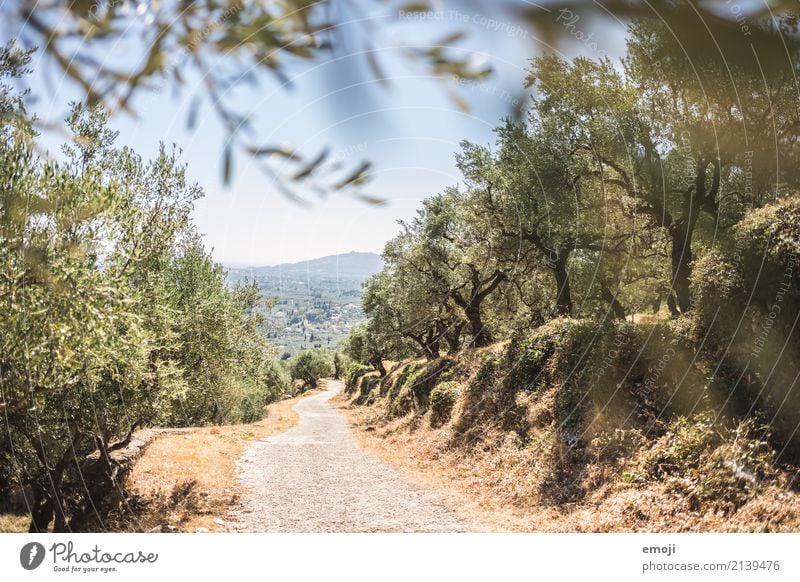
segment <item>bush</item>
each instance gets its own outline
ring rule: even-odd
[[[436,360],[423,363],[417,362],[411,362],[404,367],[397,378],[388,389],[386,395],[388,403],[388,411],[391,416],[402,416],[414,410],[424,412],[429,406],[430,395],[436,384],[454,364],[453,360],[446,358]]]
[[[263,418],[266,401],[265,392],[253,386],[250,390],[246,390],[241,400],[237,411],[235,421],[247,423],[255,422]]]
[[[752,420],[739,423],[732,429],[716,421],[713,413],[705,412],[691,417],[679,417],[670,424],[666,433],[656,442],[642,459],[640,469],[646,475],[666,482],[667,489],[687,497],[694,510],[711,508],[727,513],[732,512],[757,493],[760,483],[773,472],[773,455],[763,437],[765,431],[757,429]]]
[[[255,422],[262,419],[267,404],[278,400],[283,396],[292,392],[292,380],[288,370],[282,362],[274,361],[265,362],[263,373],[259,382],[250,381],[243,384],[240,389],[238,396],[239,403],[238,408],[229,415],[229,422]]]
[[[453,381],[445,381],[436,385],[431,392],[429,400],[430,419],[432,426],[439,426],[449,420],[453,408],[460,393],[460,388],[459,384]]]
[[[726,414],[754,416],[772,427],[773,445],[783,452],[785,461],[796,462],[800,457],[800,434],[796,430],[800,396],[794,388],[800,369],[800,341],[796,332],[796,315],[800,309],[800,265],[797,258],[800,251],[800,195],[794,194],[747,214],[733,229],[734,237],[730,243],[708,251],[694,263],[691,285],[693,308],[683,324],[691,341],[702,348],[699,359],[714,367],[714,387],[728,402]]]
[[[301,351],[291,362],[290,368],[293,379],[302,381],[305,388],[316,388],[320,379],[326,377],[332,376],[333,372],[333,365],[330,354],[319,349]]]
[[[283,361],[270,361],[265,364],[265,370],[263,376],[263,384],[265,388],[265,405],[277,401],[292,391],[292,379],[290,371],[287,364]]]
[[[366,374],[372,371],[372,367],[355,362],[350,362],[346,368],[344,378],[347,391],[350,392],[354,390],[359,379]]]

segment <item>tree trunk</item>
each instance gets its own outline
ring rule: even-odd
[[[492,338],[489,329],[483,324],[480,307],[480,302],[474,300],[469,305],[465,311],[467,317],[470,324],[472,338],[472,343],[474,347],[481,347],[489,345],[492,341]]]
[[[387,373],[386,369],[383,363],[382,359],[378,358],[371,361],[371,365],[375,368],[375,370],[379,372],[380,377],[386,377]]]
[[[711,159],[700,159],[693,185],[686,190],[682,204],[682,213],[681,218],[670,225],[669,232],[671,239],[672,289],[674,293],[675,303],[670,305],[671,312],[687,313],[691,308],[691,300],[689,284],[692,270],[691,263],[693,259],[692,244],[693,233],[698,219],[700,210],[704,208],[710,215],[716,219],[718,215],[718,206],[716,200],[720,182],[720,161]],[[709,163],[713,164],[713,176],[710,187],[707,183],[707,167]]]
[[[458,328],[450,331],[450,332],[445,334],[444,338],[448,346],[448,353],[453,354],[457,353],[461,347],[460,336],[461,327],[459,325]]]
[[[424,349],[424,353],[426,358],[430,361],[436,360],[439,356],[439,343],[436,341],[425,344]]]
[[[608,301],[615,319],[622,320],[626,319],[627,313],[623,305],[619,301],[616,294],[612,293],[608,286],[602,285],[601,295],[604,300]]]
[[[691,219],[688,226],[683,222],[676,222],[670,230],[672,246],[671,253],[672,277],[672,287],[671,291],[674,295],[675,304],[670,306],[671,310],[675,309],[680,313],[686,313],[690,308],[690,297],[689,282],[691,274],[691,263],[693,255],[691,246],[694,223]]]
[[[423,336],[407,333],[403,335],[420,346],[422,354],[429,360],[436,360],[439,356],[439,345],[438,341],[427,339],[435,334],[427,333]]]
[[[557,289],[556,304],[556,310],[558,315],[570,316],[572,311],[572,302],[569,275],[567,268],[567,260],[565,256],[554,261],[552,269],[556,284]]]
[[[31,522],[29,528],[29,533],[44,533],[48,531],[49,524],[53,518],[54,511],[52,503],[46,493],[35,485],[32,486],[34,501],[31,511]]]

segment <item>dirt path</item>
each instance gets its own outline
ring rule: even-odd
[[[410,483],[394,469],[367,453],[357,445],[343,415],[327,402],[342,389],[342,382],[332,380],[324,392],[301,401],[293,408],[300,416],[299,424],[287,432],[252,443],[237,463],[238,472],[247,492],[238,508],[231,515],[230,524],[233,530],[253,532],[450,532],[467,530],[443,504],[435,493]]]

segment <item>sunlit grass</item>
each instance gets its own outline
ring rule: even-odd
[[[236,462],[247,446],[255,440],[283,432],[296,424],[299,418],[292,408],[297,402],[297,398],[269,404],[264,420],[249,424],[190,428],[159,436],[148,448],[136,465],[126,487],[144,504],[124,529],[144,531],[161,524],[173,525],[182,531],[193,532],[201,527],[211,531],[226,531],[225,527],[218,520],[225,518],[229,509],[237,500],[239,493],[238,479],[236,475]],[[304,393],[302,398],[314,393]]]
[[[27,515],[5,514],[0,514],[0,533],[14,533],[27,532],[31,518]]]

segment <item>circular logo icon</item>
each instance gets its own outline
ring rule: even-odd
[[[31,542],[24,545],[20,552],[20,562],[23,568],[27,570],[33,570],[40,566],[45,557],[45,549],[43,545],[37,542]]]

